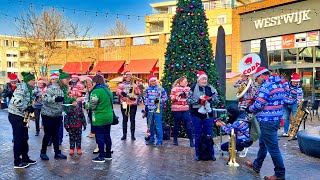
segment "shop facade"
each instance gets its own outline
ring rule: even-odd
[[[282,75],[288,79],[293,72],[299,73],[301,78],[301,85],[303,86],[304,94],[304,98],[312,100],[315,98],[320,98],[320,32],[320,0],[308,0],[306,1],[300,1],[275,7],[271,7],[257,11],[249,12],[240,15],[241,19],[240,26],[240,38],[242,46],[242,54],[255,53],[259,54],[260,48],[260,43],[261,39],[266,39],[269,69]]]

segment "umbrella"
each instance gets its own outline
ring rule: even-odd
[[[226,92],[226,57],[225,38],[225,32],[223,27],[221,26],[219,26],[218,30],[216,46],[216,52],[215,59],[217,71],[218,71],[219,79],[221,93],[225,96]],[[224,98],[225,100],[225,97]]]
[[[267,53],[266,40],[264,39],[263,38],[260,42],[260,51],[259,55],[261,59],[261,65],[259,65],[268,69],[268,57]]]

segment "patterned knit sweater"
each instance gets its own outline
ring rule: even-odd
[[[59,85],[60,84],[55,83],[53,84],[48,86],[48,87],[44,96],[43,97],[43,105],[41,110],[41,114],[44,115],[52,117],[57,117],[62,116],[63,107],[62,106],[63,102],[55,102],[55,98],[59,96],[65,97],[64,96],[64,94]]]
[[[172,111],[187,111],[189,110],[189,106],[186,101],[188,94],[190,91],[190,87],[174,86],[171,91],[170,96],[172,103]],[[179,96],[179,95],[184,92],[185,92],[186,95],[184,96]]]
[[[284,83],[285,92],[284,99],[284,103],[289,105],[296,104],[297,104],[302,101],[303,97],[303,91],[300,85],[294,86],[292,86],[290,82],[285,82],[287,83]]]
[[[72,107],[67,113],[66,117],[64,121],[64,126],[66,129],[71,128],[81,128],[82,126],[86,127],[86,120],[83,112],[81,108],[79,107]]]
[[[148,86],[146,89],[145,93],[144,104],[147,106],[148,110],[152,110],[156,111],[158,107],[158,104],[154,104],[154,100],[157,99],[160,101],[160,109],[162,109],[163,105],[167,100],[168,99],[165,89],[157,85],[155,86]]]
[[[122,102],[126,102],[129,105],[137,105],[138,103],[138,94],[139,96],[141,92],[139,87],[135,84],[133,84],[133,87],[131,82],[127,82],[125,81],[121,83],[120,83],[117,89],[116,94],[121,97],[120,101]],[[123,92],[124,92],[128,95],[125,97],[124,97],[120,94]],[[133,97],[132,95],[133,93]]]
[[[255,100],[254,104],[249,107],[249,111],[255,113],[256,113],[256,117],[258,121],[280,121],[282,117],[283,100],[285,92],[284,87],[281,82],[280,76],[274,76],[270,75],[268,79],[263,82],[258,91],[257,99]]]
[[[247,121],[246,115],[244,113],[240,115],[239,116],[236,121],[232,124],[227,124],[226,126],[222,126],[222,130],[229,134],[231,133],[231,128],[233,128],[237,136],[237,139],[244,141],[250,141],[250,130],[249,125]]]
[[[30,105],[32,104],[32,99],[33,101],[32,94],[32,88],[25,83],[18,83],[17,86],[16,90],[14,92],[9,104],[8,111],[9,113],[24,117],[26,108]]]

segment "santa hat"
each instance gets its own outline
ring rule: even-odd
[[[92,80],[93,76],[89,75],[91,76],[86,76],[86,80],[88,80],[92,82]]]
[[[12,73],[11,72],[8,76],[8,77],[10,80],[11,81],[17,81],[18,79],[17,75]]]
[[[150,81],[157,80],[157,77],[152,74],[151,73],[148,77],[148,79],[149,83]]]
[[[207,74],[203,71],[197,71],[197,81],[198,81],[202,78],[208,78]]]
[[[291,81],[296,82],[300,82],[300,77],[298,73],[294,72],[291,76]]]
[[[50,79],[58,79],[59,77],[59,75],[55,73],[53,73],[52,75],[51,73]]]
[[[259,66],[261,67],[258,67],[253,77],[255,78],[253,79],[255,79],[262,74],[266,72],[270,72],[269,71],[267,68],[263,67]]]
[[[71,78],[79,78],[78,74],[74,73],[71,75]]]
[[[44,82],[43,78],[39,78],[38,81],[38,83],[44,83]]]
[[[126,75],[131,75],[133,74],[129,71],[125,71],[127,72],[124,72],[124,77],[128,76]]]

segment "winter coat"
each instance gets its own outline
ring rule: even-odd
[[[145,91],[144,103],[147,107],[149,111],[157,111],[158,107],[158,103],[156,104],[153,102],[157,99],[159,100],[160,104],[160,109],[162,109],[163,105],[167,100],[168,99],[166,91],[161,86],[155,85],[157,86],[148,86]]]
[[[268,79],[269,80],[265,80],[258,90],[257,97],[253,105],[250,106],[249,109],[250,112],[256,113],[256,117],[258,121],[266,121],[264,122],[273,121],[280,121],[282,117],[283,100],[285,92],[284,87],[281,82],[280,76],[275,76],[271,75]]]
[[[92,110],[92,125],[95,126],[101,126],[108,125],[112,124],[113,120],[113,107],[112,101],[113,103],[113,97],[111,91],[103,85],[96,85],[90,93],[88,108]]]
[[[85,117],[83,112],[81,108],[79,107],[73,107],[67,112],[64,121],[64,126],[66,129],[71,128],[81,128],[82,126],[85,127],[87,126]]]
[[[302,88],[298,85],[294,87],[295,86],[292,86],[290,82],[285,82],[284,84],[285,92],[284,99],[284,103],[290,105],[297,104],[302,101],[303,97],[303,92]]]
[[[44,115],[52,117],[57,117],[62,116],[63,108],[62,104],[64,103],[62,102],[55,102],[55,98],[59,96],[64,97],[64,94],[59,84],[55,83],[47,87],[45,95],[43,97],[43,105],[41,110],[41,114]]]
[[[116,94],[121,97],[120,100],[121,104],[122,102],[126,102],[129,105],[137,105],[138,103],[138,94],[139,96],[141,92],[139,87],[135,84],[134,83],[132,88],[132,82],[127,82],[125,81],[119,84],[117,89]],[[127,95],[128,96],[124,97],[120,94],[123,92],[127,94]],[[134,93],[132,98],[132,92]]]
[[[171,91],[170,96],[172,102],[171,109],[173,111],[187,111],[189,110],[189,106],[186,101],[188,95],[190,91],[190,87],[174,86]],[[179,96],[179,95],[184,92],[185,92],[186,95],[184,96]]]
[[[8,111],[9,113],[24,117],[25,113],[25,109],[26,110],[28,106],[32,104],[32,87],[23,82],[24,83],[19,83],[18,82],[17,87],[14,92],[9,104]]]
[[[236,136],[238,140],[246,141],[250,141],[250,130],[249,125],[247,121],[248,121],[246,116],[243,112],[242,114],[240,114],[236,121],[231,124],[227,124],[226,126],[222,126],[222,130],[229,134],[231,133],[231,128],[233,128],[235,132]]]
[[[2,98],[2,99],[4,102],[7,97],[10,99],[11,99],[14,92],[14,88],[13,90],[10,83],[7,83],[4,88],[1,94]]]

